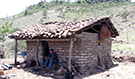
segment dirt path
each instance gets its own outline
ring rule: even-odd
[[[109,70],[102,73],[101,73],[87,77],[83,78],[86,79],[134,79],[135,77],[135,63],[130,62],[126,62],[120,63],[116,62],[114,63],[119,65],[115,67],[110,69]]]
[[[120,62],[115,62],[115,64],[119,64],[118,65],[112,68],[107,71],[93,75],[86,76],[84,75],[80,77],[76,76],[75,77],[74,79],[134,79],[135,77],[135,63],[130,62],[126,62],[118,63]],[[60,76],[51,76],[51,74],[44,74],[43,72],[41,76],[40,73],[40,72],[33,73],[29,72],[28,68],[22,69],[18,69],[14,67],[12,68],[14,69],[10,70],[7,71],[9,76],[10,76],[10,79],[62,79],[62,77]],[[4,62],[8,63],[9,64],[13,64],[14,60],[12,59],[3,59],[0,61],[0,65]],[[19,61],[23,61],[22,59],[18,59]],[[45,70],[44,72],[46,72]]]

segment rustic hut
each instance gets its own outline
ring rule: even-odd
[[[87,67],[94,67],[99,64],[103,67],[105,67],[106,65],[104,64],[108,64],[107,66],[112,66],[112,62],[110,57],[111,49],[111,44],[112,40],[111,37],[115,37],[119,35],[117,30],[114,26],[110,20],[110,17],[103,17],[99,18],[93,18],[79,21],[71,22],[51,22],[37,25],[26,30],[18,31],[9,35],[9,37],[14,39],[16,40],[15,45],[15,62],[16,64],[17,46],[17,40],[26,40],[27,44],[27,60],[29,60],[33,58],[40,62],[41,66],[43,66],[44,61],[44,57],[48,55],[49,54],[48,50],[50,49],[48,48],[53,48],[57,53],[60,62],[61,61],[68,56],[69,60],[69,69],[71,69],[71,58],[74,58],[76,62],[80,67],[82,71],[86,70]]]

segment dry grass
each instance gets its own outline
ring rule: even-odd
[[[74,19],[78,20],[94,17],[104,16],[109,15],[109,16],[113,15],[111,19],[114,24],[114,25],[118,30],[120,34],[121,35],[114,39],[117,41],[122,41],[130,43],[130,45],[129,47],[125,46],[125,44],[119,44],[113,43],[112,49],[113,48],[115,50],[126,50],[133,49],[133,47],[130,47],[133,46],[135,43],[135,38],[134,40],[135,36],[135,30],[134,32],[135,28],[135,10],[134,12],[135,5],[133,4],[129,4],[131,5],[126,5],[114,7],[106,8],[102,10],[96,10],[95,8],[94,12],[90,10],[90,11],[86,13],[88,14],[82,14],[82,12],[78,13],[78,16],[77,13],[68,12],[65,16],[68,16],[64,19],[60,17],[57,16],[59,16],[59,12],[54,11],[58,8],[58,7],[51,10],[48,10],[47,19],[43,19],[44,22],[57,21],[72,21]],[[8,21],[10,22],[13,21],[13,27],[16,27],[22,29],[26,29],[35,25],[39,23],[40,19],[44,18],[43,17],[42,15],[42,11],[41,11],[37,13],[33,13],[33,14],[28,16],[20,17],[20,15],[16,15],[12,17],[1,19],[0,20],[0,26],[4,25],[5,22]],[[129,16],[127,16],[127,21],[124,20],[126,19],[124,19],[119,15],[125,10],[126,10],[130,12]],[[7,43],[5,43],[5,46],[7,46]],[[63,7],[65,6],[61,6],[59,7]],[[80,8],[79,6],[78,9]],[[128,40],[127,38],[128,35]],[[9,48],[11,47],[6,47]]]

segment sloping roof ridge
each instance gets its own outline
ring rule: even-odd
[[[106,18],[110,18],[110,16],[104,16],[95,18],[94,17],[88,18],[84,20],[84,19],[76,21],[70,21],[62,22],[54,21],[55,22],[51,21],[53,22],[48,22],[40,24],[38,25],[44,25],[53,24],[57,24],[70,23],[82,22],[92,20],[100,20]]]
[[[33,27],[31,27],[26,30],[17,31],[13,33],[10,35],[9,36],[9,37],[14,38],[24,39],[28,38],[31,39],[39,37],[40,38],[63,38],[71,36],[82,30],[82,31],[86,30],[83,28],[87,28],[85,29],[89,28],[90,25],[95,23],[101,20],[102,19],[111,18],[109,17],[99,17],[97,18],[92,18],[84,20],[75,21],[71,22],[72,21],[68,22],[60,22],[54,21],[56,22],[50,22],[36,25]]]

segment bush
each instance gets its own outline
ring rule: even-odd
[[[64,19],[66,18],[66,16],[65,12],[63,12],[61,17]]]
[[[12,33],[16,31],[20,31],[22,29],[17,28],[14,28],[8,32],[11,33]]]
[[[18,41],[18,51],[25,50],[26,50],[26,41]],[[13,41],[11,46],[9,50],[8,51],[12,53],[10,54],[14,54],[15,48],[15,41]]]
[[[125,10],[120,14],[123,19],[127,19],[127,16],[131,13],[129,11]]]
[[[41,13],[43,13],[43,17],[46,18],[47,16],[47,10],[45,10]]]
[[[130,4],[130,1],[128,0],[112,0],[114,1],[110,0],[77,0],[77,2],[70,3],[60,0],[62,1],[55,0],[49,3],[44,2],[42,1],[35,5],[31,5],[27,8],[23,14],[24,14],[24,16],[33,14],[33,13],[41,11],[44,11],[44,9],[49,10],[47,9],[52,9],[53,8],[54,10],[54,7],[57,8],[61,9],[58,7],[65,6],[69,7],[69,10],[67,12],[70,10],[71,12],[75,12],[76,11],[71,11],[73,8],[80,7],[82,9],[83,8],[87,8],[87,10],[91,10],[94,6],[94,9],[99,10],[104,10],[105,8],[117,6],[122,5],[126,5]]]
[[[42,24],[44,22],[43,19],[40,19],[39,23]]]
[[[24,15],[25,17],[28,13],[27,10],[25,10]]]
[[[73,20],[73,21],[77,21],[77,20],[76,16]]]

